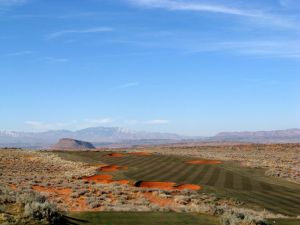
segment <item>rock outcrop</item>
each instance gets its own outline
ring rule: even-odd
[[[64,139],[60,139],[59,142],[51,147],[52,150],[76,150],[91,149],[95,149],[95,147],[91,143],[83,141],[67,138],[62,138]]]

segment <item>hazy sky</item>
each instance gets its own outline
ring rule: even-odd
[[[300,0],[120,0],[0,0],[0,130],[23,130],[78,129],[93,126],[119,126],[137,130],[164,131],[195,135],[209,135],[224,131],[286,129],[300,126]]]

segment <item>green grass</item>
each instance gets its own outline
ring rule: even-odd
[[[135,213],[129,212],[89,212],[85,213],[74,213],[67,215],[74,219],[69,219],[69,221],[79,225],[83,224],[112,225],[184,225],[220,225],[219,221],[217,217],[195,214],[171,213],[160,213],[156,212],[152,213],[144,212]]]
[[[219,218],[217,217],[199,214],[174,213],[168,212],[169,213],[153,212],[139,212],[135,213],[131,212],[86,212],[82,213],[72,213],[68,214],[68,221],[74,224],[81,225],[81,224],[114,225],[184,225],[220,225]],[[270,225],[300,225],[300,219],[270,219],[269,221]]]
[[[300,219],[273,219],[275,220],[271,219],[269,221],[270,225],[300,225]]]
[[[130,155],[120,158],[113,158],[104,156],[109,152],[58,152],[60,156],[68,160],[81,161],[93,164],[98,164],[102,163],[111,164],[115,164],[129,167],[128,171],[115,172],[114,177],[117,179],[128,179],[138,181],[171,181],[180,184],[188,183],[202,185],[204,192],[214,192],[221,197],[230,197],[238,199],[250,204],[258,205],[274,212],[292,216],[296,216],[300,214],[300,185],[294,184],[280,179],[264,176],[264,170],[241,167],[236,162],[228,162],[218,165],[194,165],[184,163],[192,158],[184,157],[159,155],[143,156],[138,156]]]

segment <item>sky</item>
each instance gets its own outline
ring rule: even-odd
[[[300,0],[294,0],[106,0],[0,0],[0,130],[39,131],[62,129],[74,130],[98,126],[115,126],[138,130],[178,133],[186,135],[208,136],[223,131],[246,131],[300,128]]]

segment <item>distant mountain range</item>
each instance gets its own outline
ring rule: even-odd
[[[47,148],[56,143],[59,139],[68,138],[91,142],[96,146],[114,146],[118,147],[123,146],[129,146],[149,144],[149,145],[158,144],[165,144],[185,142],[208,142],[222,141],[227,142],[243,142],[266,143],[275,143],[300,142],[300,129],[294,129],[271,131],[243,132],[223,132],[211,137],[191,137],[168,133],[149,132],[139,131],[132,131],[127,129],[116,127],[94,127],[76,131],[62,130],[56,130],[44,132],[26,132],[4,131],[0,131],[0,147],[11,147],[34,148]]]
[[[285,130],[264,131],[248,132],[222,132],[211,138],[215,140],[228,141],[237,141],[246,142],[267,143],[277,143],[284,142],[282,143],[289,142],[300,142],[300,129],[289,129]]]
[[[12,147],[16,147],[45,148],[50,146],[57,142],[60,139],[64,138],[68,138],[86,141],[94,143],[97,146],[126,142],[129,143],[133,143],[136,141],[140,143],[146,142],[151,143],[158,141],[159,142],[166,143],[164,142],[171,143],[180,140],[184,139],[186,137],[175,134],[167,133],[150,132],[138,131],[132,131],[127,129],[116,127],[94,127],[76,131],[62,130],[57,130],[42,132],[26,132],[4,131],[0,131],[0,146],[5,147],[7,146]]]

